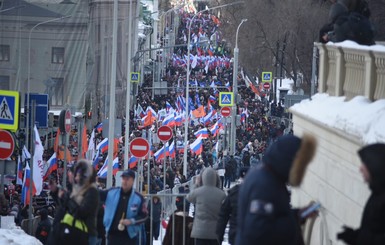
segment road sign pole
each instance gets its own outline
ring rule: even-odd
[[[4,188],[4,183],[5,167],[6,161],[4,160],[0,160],[0,163],[1,167],[0,165],[1,170],[0,171],[1,177],[0,190],[2,190],[3,192]]]

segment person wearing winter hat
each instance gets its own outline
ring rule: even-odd
[[[219,218],[217,222],[216,234],[217,234],[219,244],[223,244],[222,243],[227,225],[228,221],[230,226],[228,236],[229,244],[234,244],[236,235],[237,217],[238,195],[240,186],[249,169],[246,167],[241,168],[239,173],[240,177],[240,183],[231,188],[228,192],[228,194],[225,199],[222,203],[221,208],[219,214]]]
[[[269,245],[277,244],[294,245],[298,245],[303,244],[300,228],[300,219],[298,213],[291,209],[290,198],[286,185],[297,186],[301,184],[307,166],[314,156],[316,149],[316,139],[310,135],[306,134],[301,138],[291,135],[286,135],[278,138],[266,151],[261,164],[258,167],[250,169],[239,191],[236,238],[235,244],[240,245],[262,244]]]
[[[344,231],[338,234],[337,233],[337,238],[343,241],[347,244],[362,245],[370,245],[385,244],[385,218],[384,220],[385,209],[385,144],[381,143],[376,143],[364,147],[359,150],[358,154],[362,163],[360,167],[360,172],[361,172],[365,182],[368,184],[371,191],[371,195],[366,204],[364,209],[360,227],[357,229],[353,229],[344,225]]]

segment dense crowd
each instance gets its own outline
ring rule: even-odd
[[[150,173],[144,168],[144,180],[150,179],[150,186],[147,186],[147,181],[142,181],[143,189],[152,194],[184,184],[210,166],[216,169],[222,181],[221,188],[228,188],[241,174],[242,168],[258,165],[267,147],[275,141],[278,136],[289,133],[286,129],[289,125],[281,119],[285,111],[280,103],[275,104],[265,95],[258,95],[248,87],[242,77],[238,75],[239,93],[241,100],[237,106],[238,114],[242,116],[236,127],[236,151],[234,155],[229,154],[229,143],[224,132],[230,128],[221,117],[218,98],[219,92],[232,91],[232,78],[233,70],[230,50],[220,31],[220,20],[211,13],[203,13],[196,16],[187,12],[181,12],[181,21],[177,32],[176,44],[187,44],[188,26],[191,22],[191,43],[190,47],[178,47],[167,61],[166,70],[161,80],[167,81],[168,91],[167,95],[152,95],[151,87],[153,86],[152,76],[145,75],[144,82],[138,90],[135,107],[130,113],[130,141],[136,137],[146,136],[151,144],[151,156],[143,160],[144,167],[150,165]],[[78,159],[84,157],[82,149],[78,149],[78,142],[81,135],[74,131],[71,135],[68,150],[57,156],[58,168],[45,177],[45,190],[33,200],[34,216],[39,217],[35,225],[36,235],[43,243],[47,242],[50,226],[55,223],[53,219],[63,204],[58,196],[63,175],[63,155],[67,154],[69,180],[68,193],[71,193],[74,171]],[[10,185],[11,190],[0,196],[0,209],[2,215],[14,215],[16,223],[27,230],[24,220],[28,219],[28,205],[23,205],[21,185]],[[102,135],[103,127],[99,122],[87,135],[88,145],[93,145],[91,161],[97,174],[95,182],[101,191],[105,188],[106,177],[100,173],[106,163],[107,151],[96,148],[105,141]],[[171,114],[185,118],[191,117],[188,128],[189,142],[184,142],[184,123],[172,125],[174,136],[169,142],[162,143],[148,136],[155,135],[158,128],[164,123],[165,117]],[[196,131],[209,128],[207,137],[202,137],[202,145],[199,153],[188,150],[187,176],[183,176],[183,154],[185,144],[192,145],[196,140]],[[116,140],[114,152],[118,163],[118,169],[123,169],[124,136]],[[189,101],[185,101],[186,71],[187,59],[190,59],[191,67]],[[175,156],[156,157],[156,153],[174,143],[176,147]],[[102,222],[102,210],[101,205],[97,214],[98,220],[97,230],[101,239],[105,234]],[[50,158],[58,149],[56,144],[55,148],[45,150],[43,159],[48,162]],[[202,106],[205,116],[200,117],[190,116]],[[154,118],[149,125],[144,124],[150,110]],[[134,171],[138,170],[139,165],[137,161],[129,167]],[[187,102],[189,106],[189,113],[184,111]],[[190,48],[190,57],[186,56]]]

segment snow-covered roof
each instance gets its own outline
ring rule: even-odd
[[[368,144],[380,142],[385,143],[385,99],[383,99],[372,102],[368,99],[362,96],[357,96],[349,101],[345,101],[346,97],[334,97],[327,94],[315,94],[310,101],[310,99],[304,100],[300,103],[296,104],[289,109],[293,112],[301,114],[306,116],[328,126],[328,127],[338,129],[351,135],[355,136],[364,144]]]
[[[385,52],[385,46],[383,45],[375,45],[369,46],[357,44],[356,42],[350,41],[345,41],[337,43],[329,42],[325,45],[329,46],[333,46],[345,48],[349,48],[361,50],[369,50],[375,52]]]

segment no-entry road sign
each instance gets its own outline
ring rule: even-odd
[[[267,90],[270,89],[270,83],[269,82],[265,82],[263,85],[263,88]]]
[[[164,142],[168,141],[173,137],[173,133],[171,128],[167,126],[161,126],[158,130],[157,134],[159,139]]]
[[[14,150],[15,144],[14,140],[10,132],[4,130],[0,130],[0,160],[5,160],[7,159],[13,154]]]
[[[146,156],[148,153],[150,148],[149,145],[148,141],[146,139],[139,137],[131,141],[130,146],[130,151],[132,155],[138,158],[142,158]]]
[[[229,117],[231,114],[231,108],[229,107],[223,107],[221,110],[221,115],[224,117]]]

